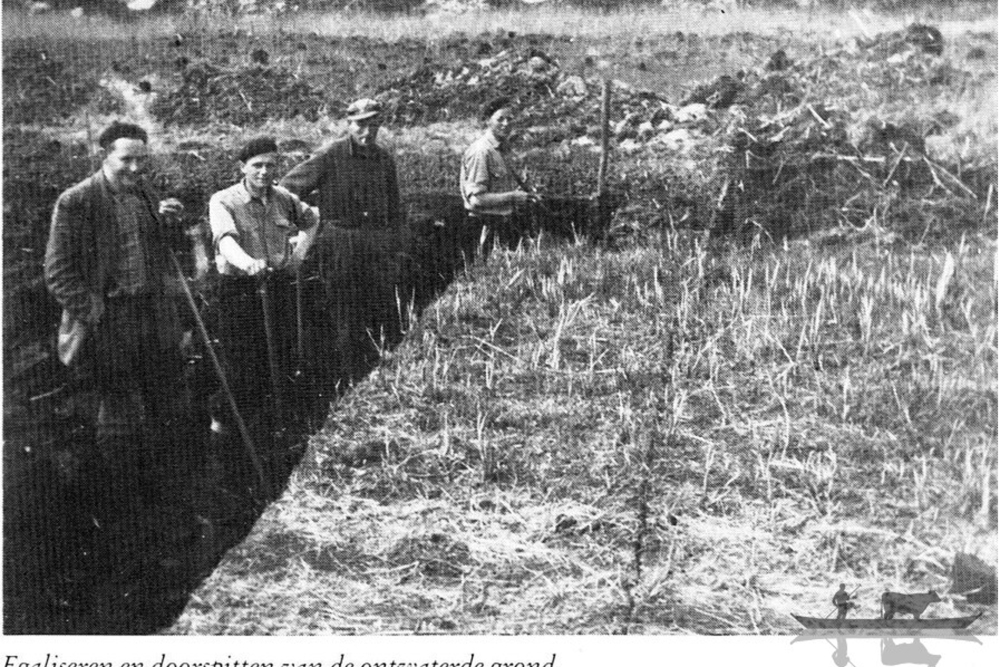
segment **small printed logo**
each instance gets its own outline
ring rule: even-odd
[[[936,667],[942,656],[931,652],[923,643],[926,639],[963,641],[982,644],[975,636],[966,633],[968,628],[982,616],[982,612],[967,616],[927,617],[923,616],[929,606],[942,600],[933,589],[923,593],[903,593],[886,590],[878,597],[879,614],[873,617],[849,616],[859,608],[857,597],[858,588],[848,593],[846,584],[842,584],[832,597],[833,610],[823,618],[793,614],[794,618],[803,626],[804,630],[792,643],[814,640],[825,641],[834,649],[831,655],[834,664],[840,667],[856,664],[848,654],[848,639],[853,639],[856,644],[866,644],[878,639],[881,665],[924,665]]]
[[[903,593],[886,590],[879,599],[880,613],[877,617],[849,617],[849,613],[858,607],[856,596],[858,588],[849,593],[845,584],[841,584],[838,591],[832,597],[833,610],[823,617],[816,617],[793,614],[794,618],[806,629],[813,632],[836,635],[861,633],[869,635],[880,635],[921,634],[929,631],[934,634],[946,634],[966,629],[982,616],[982,612],[965,616],[941,617],[922,617],[930,605],[941,601],[941,597],[933,590],[923,593]]]

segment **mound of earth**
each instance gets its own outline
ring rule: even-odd
[[[314,122],[327,110],[326,95],[282,66],[268,66],[266,51],[254,51],[254,64],[224,68],[203,60],[185,64],[180,76],[180,83],[160,96],[152,108],[154,115],[164,122],[189,125],[199,123],[220,122],[238,125],[258,124],[271,119],[287,119],[299,117]]]
[[[39,110],[43,110],[53,118],[63,119],[69,117],[80,106],[87,102],[98,90],[96,82],[83,79],[74,75],[66,61],[51,55],[43,48],[20,47],[9,50],[4,49],[3,64],[4,93],[3,100],[4,124],[34,121],[38,116]]]

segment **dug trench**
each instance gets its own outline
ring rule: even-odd
[[[286,412],[277,415],[274,408],[246,416],[253,456],[239,437],[212,436],[208,406],[219,385],[204,346],[192,345],[187,372],[193,400],[190,450],[197,458],[160,473],[175,477],[176,494],[167,501],[137,503],[126,491],[98,483],[90,469],[97,409],[95,396],[83,379],[69,373],[55,358],[52,320],[40,328],[50,334],[34,341],[31,361],[6,359],[8,396],[5,401],[4,632],[11,634],[147,634],[170,624],[183,609],[190,594],[230,547],[242,541],[268,503],[278,497],[304,451],[310,434],[322,424],[334,400],[377,365],[380,355],[401,341],[408,318],[421,312],[480,251],[480,237],[468,223],[460,199],[451,193],[413,192],[404,195],[408,221],[398,248],[367,258],[374,266],[389,267],[361,298],[368,307],[352,321],[335,321],[338,299],[344,298],[334,271],[338,250],[322,232],[302,272],[304,288],[301,325],[310,361],[282,389]],[[527,212],[523,235],[593,233],[602,211],[592,200],[563,200],[557,208]],[[200,316],[214,339],[216,284],[208,278],[192,282]],[[42,294],[23,292],[21,297],[50,318],[58,311]],[[99,519],[96,507],[115,507],[109,518]],[[347,348],[334,331],[349,331]],[[258,458],[263,479],[250,461]],[[296,321],[278,324],[295,328]]]

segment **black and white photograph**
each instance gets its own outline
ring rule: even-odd
[[[2,0],[3,635],[78,635],[78,654],[51,639],[4,655],[7,667],[548,667],[651,664],[980,665],[997,646],[998,484],[998,4],[974,0]],[[257,637],[303,638],[283,661],[254,643]],[[105,661],[87,636],[119,636],[122,658]],[[199,658],[179,652],[204,637],[230,637]]]

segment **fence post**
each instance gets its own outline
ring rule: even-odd
[[[610,224],[608,209],[605,199],[605,184],[609,159],[610,143],[610,132],[609,123],[612,82],[606,77],[603,82],[602,93],[601,120],[601,135],[600,158],[597,180],[597,191],[598,219],[599,231],[601,235],[606,233]]]

